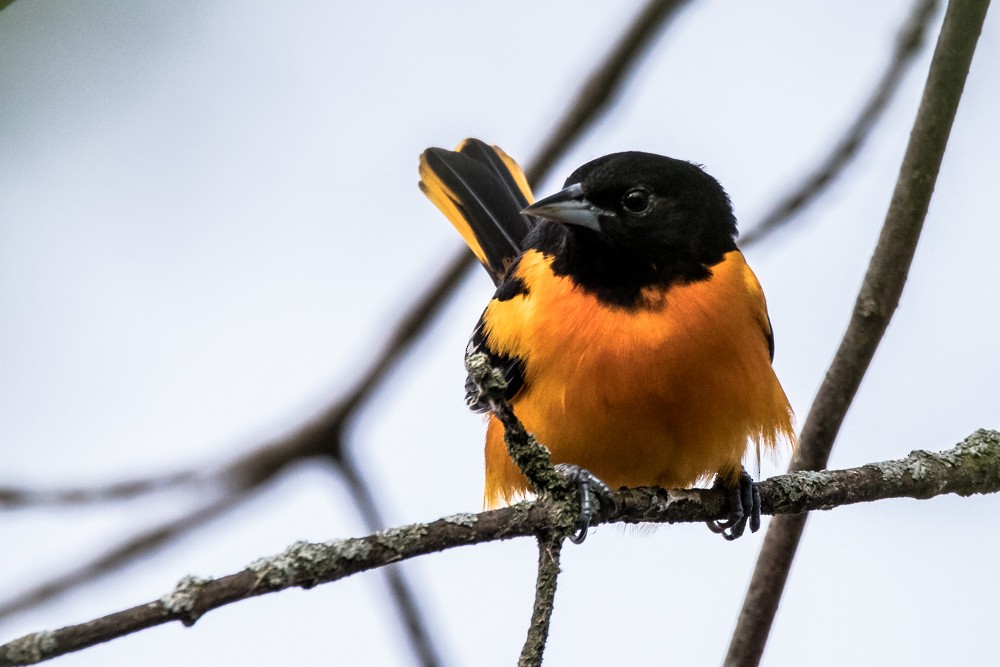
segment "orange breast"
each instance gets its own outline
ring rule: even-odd
[[[580,464],[613,487],[655,485],[667,488],[688,486],[717,473],[734,484],[749,443],[756,443],[758,452],[794,438],[788,401],[771,367],[766,336],[769,329],[763,292],[739,251],[729,252],[709,280],[671,288],[665,293],[647,293],[639,310],[607,306],[578,287],[568,278],[553,275],[548,257],[530,250],[519,263],[518,275],[528,287],[528,293],[505,301],[491,301],[485,314],[487,343],[496,352],[519,356],[525,363],[526,387],[511,401],[516,414],[551,452],[554,461]],[[526,492],[527,483],[507,454],[500,423],[491,416],[486,441],[486,501],[491,507]]]

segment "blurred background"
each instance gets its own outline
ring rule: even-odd
[[[0,14],[0,487],[38,490],[91,487],[193,469],[209,472],[292,432],[331,404],[364,373],[408,305],[432,282],[462,244],[457,234],[416,188],[418,154],[477,135],[527,164],[588,76],[643,6],[641,2],[466,3],[15,1]],[[748,3],[691,1],[650,46],[611,109],[558,163],[536,193],[552,193],[575,166],[611,151],[638,149],[699,162],[727,188],[745,230],[819,162],[852,121],[886,66],[913,2]],[[995,10],[986,22],[903,300],[841,433],[830,467],[847,467],[952,446],[977,428],[998,426],[1000,294],[995,255],[1000,239],[995,193],[1000,142],[1000,21]],[[999,497],[891,501],[815,514],[811,519],[765,654],[764,664],[990,664],[995,658]],[[154,526],[225,501],[227,490],[188,484],[129,500],[55,507],[33,502],[0,504],[0,644],[24,633],[75,623],[158,598],[185,574],[222,576],[298,541],[367,534],[341,471],[327,462],[303,460],[276,473],[209,519],[93,578],[72,570]],[[600,526],[582,547],[566,545],[546,664],[720,664],[762,536],[726,543],[699,524],[641,530]],[[943,12],[936,10],[927,41],[870,139],[835,184],[786,227],[746,250],[765,289],[776,336],[775,366],[802,423],[846,324],[890,197]],[[462,350],[493,288],[487,275],[468,273],[449,303],[345,430],[345,451],[391,526],[481,508],[483,418],[464,409]],[[190,629],[172,623],[58,659],[65,665],[272,664],[333,660],[339,664],[418,665],[379,572],[304,591],[292,590],[213,610]],[[529,623],[537,547],[528,539],[453,550],[403,564],[437,652],[445,665],[514,665]],[[66,592],[11,606],[39,584],[65,575],[76,584]],[[788,458],[764,464],[763,477],[783,470]]]

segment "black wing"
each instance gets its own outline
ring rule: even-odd
[[[485,353],[489,359],[491,365],[502,372],[507,385],[504,395],[504,399],[511,400],[524,385],[524,363],[519,357],[499,354],[490,349],[483,330],[484,322],[481,317],[466,349],[466,356],[478,353]],[[466,392],[466,403],[472,411],[479,413],[489,412],[490,408],[481,398],[479,391],[471,377],[467,377],[465,386]]]

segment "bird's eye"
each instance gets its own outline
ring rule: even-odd
[[[640,214],[644,213],[649,209],[651,202],[651,197],[648,191],[640,188],[637,188],[627,191],[622,198],[622,206],[627,211],[636,214]]]

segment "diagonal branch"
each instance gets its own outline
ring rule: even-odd
[[[905,76],[921,51],[929,23],[937,11],[938,0],[918,0],[897,35],[895,49],[885,70],[856,118],[830,152],[803,181],[780,199],[757,225],[741,235],[741,246],[746,247],[759,241],[786,224],[828,189],[853,160],[870,137],[875,126],[898,91]]]
[[[145,529],[124,541],[109,548],[106,552],[63,573],[36,585],[8,600],[0,602],[0,620],[35,607],[78,586],[83,582],[92,581],[109,573],[114,572],[143,554],[153,551],[197,526],[215,518],[243,500],[243,496],[233,494],[204,505],[182,516]]]
[[[294,587],[308,588],[410,558],[461,546],[547,533],[560,523],[558,503],[546,498],[477,514],[458,514],[427,523],[406,525],[364,537],[318,543],[297,542],[280,554],[256,561],[240,572],[212,580],[186,576],[173,591],[156,600],[77,625],[30,634],[0,646],[0,667],[32,664],[175,620],[190,625],[209,611],[234,602]],[[967,495],[1000,492],[1000,432],[980,430],[952,449],[939,454],[919,450],[902,459],[836,471],[790,473],[761,482],[762,510],[771,515],[831,509],[842,505],[901,497],[924,499],[943,494]],[[615,508],[600,521],[635,523],[658,522],[702,522],[723,517],[728,510],[728,498],[722,489],[693,489],[668,491],[652,487],[617,491]]]
[[[621,91],[639,59],[646,52],[653,40],[688,0],[650,0],[610,53],[588,79],[578,93],[576,98],[561,120],[543,143],[541,148],[526,170],[527,180],[533,184],[540,182],[562,156],[603,113]]]
[[[809,413],[800,438],[800,447],[790,469],[795,471],[824,468],[841,425],[901,297],[964,85],[989,3],[988,0],[950,0],[919,107],[885,222],[856,302],[848,328]],[[806,515],[778,518],[769,525],[726,659],[726,665],[758,665],[805,523]]]

